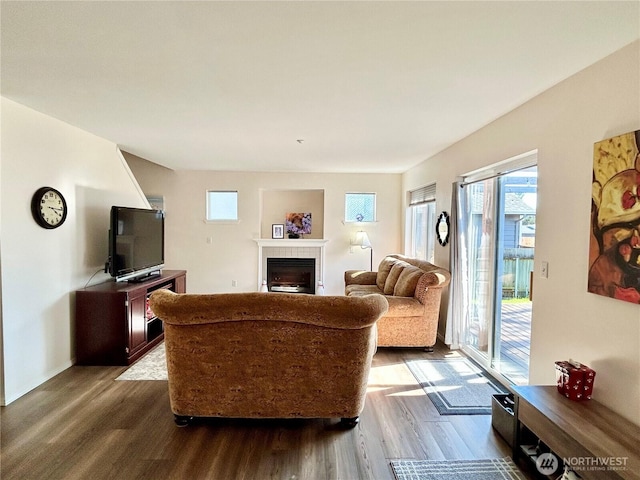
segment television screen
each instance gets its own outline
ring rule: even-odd
[[[109,241],[110,261],[110,274],[118,280],[126,280],[145,276],[160,270],[164,264],[164,215],[162,211],[125,207],[112,206]]]

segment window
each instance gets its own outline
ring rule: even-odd
[[[345,193],[345,222],[376,222],[376,193]]]
[[[238,221],[238,205],[237,201],[238,197],[237,191],[215,191],[211,190],[206,192],[206,221]]]
[[[419,258],[434,264],[434,258],[436,234],[435,230],[436,214],[435,193],[436,189],[434,184],[409,192],[409,199],[410,229],[409,236],[410,242],[408,255],[417,258]]]

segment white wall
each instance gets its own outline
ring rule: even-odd
[[[369,269],[370,251],[357,248],[351,254],[349,245],[357,230],[365,229],[369,235],[374,251],[374,269],[386,254],[398,252],[401,247],[402,209],[401,174],[340,174],[215,172],[211,171],[172,171],[130,155],[126,155],[138,182],[147,195],[164,195],[166,210],[166,267],[187,269],[187,290],[192,293],[209,292],[257,291],[258,248],[254,238],[259,238],[261,229],[260,209],[260,191],[284,189],[324,190],[324,238],[327,239],[324,283],[326,294],[340,295],[344,294],[344,271],[348,269]],[[206,189],[238,189],[240,224],[204,224],[204,199]],[[345,192],[377,192],[378,223],[373,225],[343,224]],[[232,287],[232,280],[237,280],[237,287]],[[207,243],[207,238],[212,238],[212,243]]]
[[[2,324],[4,383],[3,404],[7,404],[73,364],[74,357],[73,344],[73,317],[74,291],[84,286],[93,274],[103,266],[107,256],[107,234],[110,205],[119,204],[144,207],[146,203],[114,144],[20,105],[2,97],[1,167],[2,297]],[[66,222],[56,230],[45,230],[37,225],[31,215],[30,204],[33,193],[41,186],[51,186],[61,191],[66,199],[69,210]],[[107,276],[99,272],[93,282],[105,280]]]
[[[451,185],[457,176],[538,148],[538,203],[536,233],[535,281],[531,347],[530,384],[554,384],[554,361],[571,357],[589,365],[597,371],[594,397],[640,425],[640,306],[587,293],[587,284],[593,144],[605,138],[640,129],[640,42],[636,42],[577,74],[406,173],[403,177],[403,189],[407,190],[437,181],[437,209],[451,210]],[[448,249],[437,246],[436,263],[448,265]],[[540,261],[549,261],[549,279],[542,279],[539,272]]]

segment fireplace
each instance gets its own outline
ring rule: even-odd
[[[258,292],[267,286],[268,277],[267,272],[267,259],[303,259],[314,261],[315,278],[311,278],[312,286],[316,294],[323,294],[323,288],[320,292],[317,285],[324,282],[325,246],[328,241],[324,239],[254,239],[258,247],[258,258],[257,281],[256,286]]]
[[[277,292],[302,293],[315,294],[316,262],[316,258],[267,258],[267,285],[269,291]]]

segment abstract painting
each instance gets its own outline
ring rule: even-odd
[[[597,294],[633,303],[640,305],[640,130],[628,133],[595,143],[594,147],[589,262],[588,291]]]

